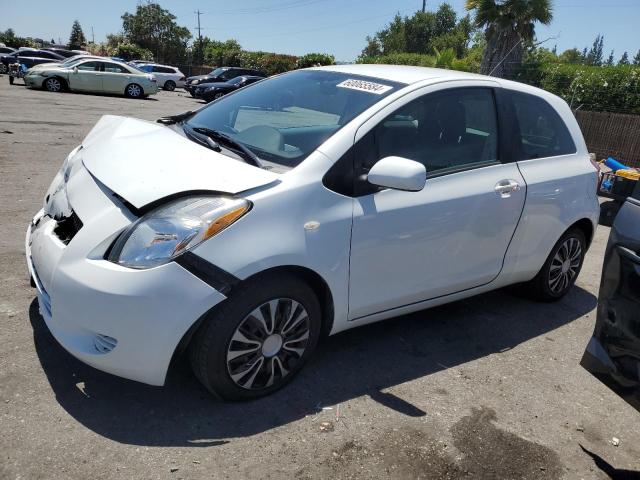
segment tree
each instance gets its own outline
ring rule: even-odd
[[[573,49],[568,49],[563,52],[559,55],[558,59],[560,63],[579,64],[583,64],[584,60],[583,54],[576,48],[571,48]]]
[[[603,35],[597,35],[596,39],[595,39],[591,48],[588,52],[585,60],[586,64],[590,65],[601,66],[603,62]]]
[[[360,58],[371,57],[401,53],[412,53],[433,55],[435,49],[442,51],[452,48],[457,56],[461,57],[466,53],[474,28],[471,20],[468,15],[458,21],[455,10],[448,3],[442,3],[436,12],[428,12],[418,11],[414,15],[403,17],[398,13],[388,25],[374,36],[366,38],[367,44],[361,54]]]
[[[638,66],[640,66],[640,49],[637,54],[635,56],[633,60],[633,65]]]
[[[508,77],[518,70],[522,62],[525,42],[532,42],[535,36],[535,23],[549,24],[552,19],[551,0],[466,0],[466,9],[475,11],[475,25],[479,28],[485,28],[485,34],[487,45],[483,57],[481,68],[481,73],[494,75],[500,77]]]
[[[242,51],[241,45],[234,39],[230,39],[223,42],[212,40],[206,37],[204,37],[202,42],[204,46],[204,61],[207,65],[224,66],[231,66],[237,63],[237,59]]]
[[[372,37],[367,35],[366,40],[367,44],[360,54],[360,58],[373,57],[382,55],[382,48],[378,39],[377,36]]]
[[[75,20],[73,23],[69,40],[68,45],[69,49],[79,49],[83,47],[86,43],[86,39],[80,24],[78,20]]]
[[[606,66],[613,66],[614,64],[614,50],[611,50],[610,54],[606,62],[605,63]]]
[[[622,56],[618,63],[618,65],[628,65],[630,64],[627,51],[625,51]]]
[[[139,3],[134,14],[126,12],[122,17],[123,23],[123,32],[129,41],[151,51],[155,56],[157,61],[169,63],[177,63],[184,60],[186,53],[187,42],[191,38],[191,34],[187,28],[179,26],[175,21],[176,17],[167,10],[162,8],[158,3]]]

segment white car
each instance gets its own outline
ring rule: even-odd
[[[162,123],[105,115],[65,161],[45,197],[44,206],[28,227],[25,252],[44,320],[57,340],[75,357],[103,371],[153,385],[163,385],[172,355],[188,349],[196,375],[210,391],[230,400],[266,395],[287,383],[308,360],[321,336],[464,298],[511,284],[528,282],[528,291],[545,302],[561,298],[574,284],[597,224],[596,172],[573,114],[564,100],[542,90],[509,81],[453,71],[404,66],[344,65],[300,70],[276,76],[230,94],[197,111],[158,120]]]
[[[172,92],[177,87],[182,88],[184,87],[186,78],[182,72],[176,67],[166,65],[154,64],[137,64],[136,68],[152,74],[156,77],[159,87]]]

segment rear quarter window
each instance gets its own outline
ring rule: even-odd
[[[565,123],[553,107],[543,99],[531,94],[507,90],[506,92],[512,103],[514,116],[517,123],[515,139],[516,147],[515,151],[516,161],[557,156],[576,153],[576,147]]]

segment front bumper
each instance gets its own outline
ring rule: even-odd
[[[28,88],[42,88],[42,87],[45,77],[44,77],[40,75],[26,75],[24,78],[25,86]]]
[[[39,211],[27,229],[25,248],[29,271],[36,285],[40,311],[51,333],[64,348],[80,360],[103,371],[152,385],[162,385],[173,353],[183,336],[199,317],[226,297],[175,262],[146,270],[135,270],[119,266],[103,259],[104,249],[129,221],[120,208],[107,199],[85,169],[69,181],[69,204],[75,204],[71,192],[97,195],[90,201],[85,201],[79,215],[85,223],[66,246],[54,231],[58,222]],[[87,208],[97,208],[93,215],[87,215]],[[75,177],[76,185],[71,184]]]

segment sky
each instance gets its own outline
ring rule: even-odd
[[[398,10],[402,15],[409,15],[421,8],[423,0],[268,0],[157,0],[161,5],[176,15],[178,24],[188,27],[195,37],[197,22],[196,10],[203,12],[201,16],[202,35],[219,40],[234,38],[247,50],[262,50],[299,55],[311,52],[332,53],[339,61],[353,61],[365,45],[365,37],[383,28]],[[571,47],[590,47],[597,34],[604,34],[605,59],[613,48],[617,60],[626,49],[632,58],[640,48],[640,0],[552,0],[554,7],[554,20],[549,26],[538,25],[535,30],[539,40],[554,37],[543,45],[552,48],[556,43],[559,52]],[[96,42],[104,41],[107,34],[121,31],[121,14],[135,11],[138,0],[62,0],[55,2],[48,0],[30,0],[26,4],[13,0],[0,0],[0,29],[13,28],[17,35],[67,41],[73,20],[78,19],[87,38],[91,39],[92,26]],[[465,15],[464,0],[448,0],[459,15]],[[442,0],[427,0],[427,10],[436,10]]]

